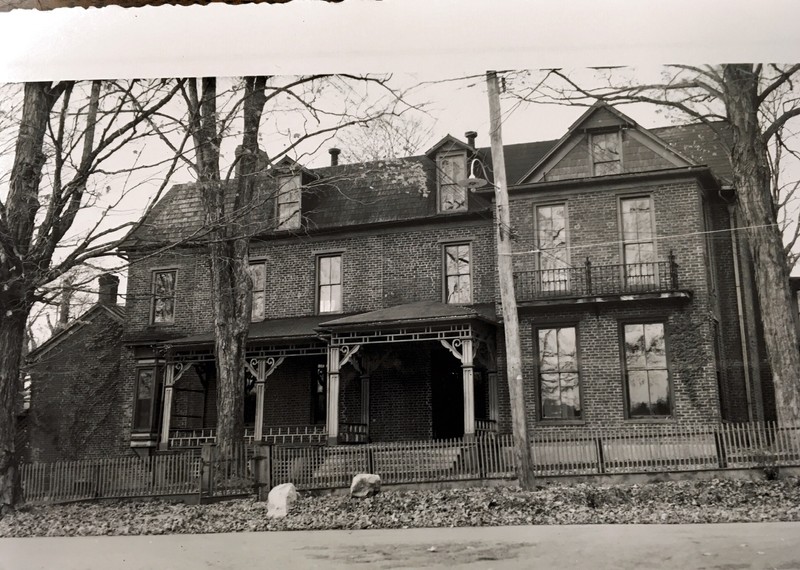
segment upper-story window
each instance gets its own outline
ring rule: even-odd
[[[176,275],[177,277],[177,270],[159,270],[153,272],[152,294],[153,298],[152,315],[152,323],[173,323],[175,319]]]
[[[543,292],[566,292],[570,291],[569,272],[569,252],[567,242],[566,204],[536,206],[536,245],[538,261],[539,277],[539,286]]]
[[[437,160],[438,174],[438,208],[439,212],[467,210],[467,189],[457,183],[466,179],[466,152],[457,153],[446,153],[438,156]]]
[[[472,302],[471,273],[471,249],[470,244],[451,244],[444,247],[445,269],[445,302],[451,304],[467,304]]]
[[[621,152],[620,135],[619,131],[602,133],[592,133],[589,135],[590,153],[593,166],[593,176],[600,176],[619,173],[622,171],[621,164]]]
[[[266,272],[264,260],[250,264],[249,269],[252,282],[252,299],[251,322],[262,321],[265,317],[265,292]]]
[[[623,328],[623,367],[626,381],[627,403],[627,415],[631,418],[669,417],[671,413],[671,388],[668,369],[664,323],[660,322],[625,324]]]
[[[623,244],[623,262],[625,271],[626,287],[631,288],[649,286],[658,282],[658,275],[656,257],[655,234],[652,199],[649,195],[641,197],[625,198],[620,200],[621,235]]]
[[[342,311],[343,304],[342,300],[343,296],[342,263],[342,257],[339,253],[335,255],[325,255],[317,257],[317,290],[318,306],[317,308],[319,313],[334,313]]]
[[[276,200],[277,208],[277,229],[296,229],[301,227],[301,184],[299,175],[291,175],[278,177],[278,186]]]

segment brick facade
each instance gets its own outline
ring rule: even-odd
[[[771,419],[771,388],[752,284],[751,265],[743,238],[734,245],[727,199],[707,169],[694,165],[612,113],[604,111],[588,117],[583,128],[611,129],[626,124],[619,137],[622,158],[619,174],[593,178],[588,134],[574,127],[574,136],[549,155],[540,144],[535,157],[514,149],[510,193],[515,272],[537,271],[536,206],[563,204],[566,212],[566,243],[571,267],[620,267],[624,265],[619,203],[626,198],[647,196],[651,199],[657,261],[677,264],[678,281],[666,295],[623,294],[600,298],[520,303],[520,330],[528,421],[545,429],[574,425],[601,427],[656,422],[702,424],[723,420]],[[367,192],[359,209],[350,197],[340,205],[342,227],[320,225],[294,235],[267,232],[251,242],[250,259],[266,263],[265,313],[268,319],[291,319],[316,315],[317,256],[334,254],[342,256],[342,315],[353,315],[420,302],[444,301],[444,246],[455,243],[470,243],[471,305],[493,305],[498,324],[488,326],[494,363],[477,362],[476,418],[489,418],[488,373],[497,370],[497,428],[508,433],[511,422],[496,261],[495,234],[489,193],[469,194],[469,209],[444,215],[435,211],[435,156],[409,159],[428,180],[417,188],[401,176],[396,189],[387,188],[389,177],[376,178],[374,202]],[[123,403],[118,418],[118,443],[125,440],[131,420],[137,364],[154,356],[159,344],[212,330],[209,263],[202,247],[184,247],[153,255],[145,248],[131,247],[125,325],[116,396]],[[463,400],[460,363],[436,341],[369,345],[369,350],[387,356],[370,374],[369,433],[372,441],[426,439],[463,428]],[[632,420],[627,412],[621,331],[625,323],[664,323],[670,391],[670,417]],[[577,328],[581,408],[580,422],[542,421],[535,328],[573,325]],[[300,426],[322,421],[315,409],[315,385],[325,356],[289,356],[265,382],[264,426]],[[175,384],[171,428],[212,428],[216,422],[214,370],[199,374],[192,369]],[[172,324],[151,324],[153,270],[176,270],[175,319]],[[340,377],[339,422],[358,423],[362,420],[361,379],[351,364],[343,366]],[[312,199],[316,215],[328,217],[325,194],[318,186]],[[186,217],[189,206],[178,204],[175,211]],[[738,287],[732,278],[735,263],[741,277]],[[541,173],[529,170],[540,161]],[[513,186],[526,171],[531,176]],[[184,186],[177,195],[188,195]]]
[[[82,324],[63,338],[36,357],[29,367],[31,378],[31,405],[26,419],[28,435],[26,458],[31,461],[47,461],[98,458],[130,453],[129,441],[130,425],[123,420],[132,402],[126,396],[126,391],[120,383],[121,319],[98,306],[82,317]]]

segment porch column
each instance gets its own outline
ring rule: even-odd
[[[171,422],[171,414],[173,394],[174,374],[174,363],[168,363],[165,369],[164,386],[163,411],[161,433],[161,437],[159,447],[160,450],[167,450],[169,445],[169,433]]]
[[[473,341],[470,339],[462,339],[462,346],[461,356],[462,366],[463,390],[464,414],[464,437],[467,439],[474,438],[475,434],[475,409],[474,390],[473,367]]]
[[[254,435],[254,442],[258,443],[262,441],[263,434],[265,385],[266,375],[266,363],[264,359],[258,361],[255,387],[256,403]]]
[[[370,396],[369,392],[370,388],[370,376],[368,372],[366,372],[361,375],[361,422],[364,424],[368,441],[369,435],[369,408]]]
[[[339,395],[340,375],[339,373],[340,363],[339,351],[338,347],[328,347],[327,378],[327,413],[326,417],[328,441],[329,446],[338,444]]]

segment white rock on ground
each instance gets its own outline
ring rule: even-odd
[[[356,474],[353,479],[350,490],[350,496],[361,498],[372,496],[380,492],[381,485],[381,481],[379,476],[375,474]]]
[[[282,518],[287,515],[292,503],[297,499],[297,493],[294,484],[290,483],[285,483],[272,488],[268,494],[267,511],[267,516],[273,518]]]

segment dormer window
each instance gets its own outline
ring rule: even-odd
[[[622,173],[621,162],[621,154],[620,131],[614,131],[612,132],[590,133],[589,137],[590,153],[593,166],[593,176],[599,176]]]
[[[467,210],[467,189],[457,183],[466,178],[466,152],[450,152],[441,154],[437,157],[438,187],[438,211],[442,212]]]
[[[301,225],[301,187],[300,174],[296,175],[286,175],[278,177],[278,184],[276,200],[277,224],[277,229],[281,230],[298,229]]]

